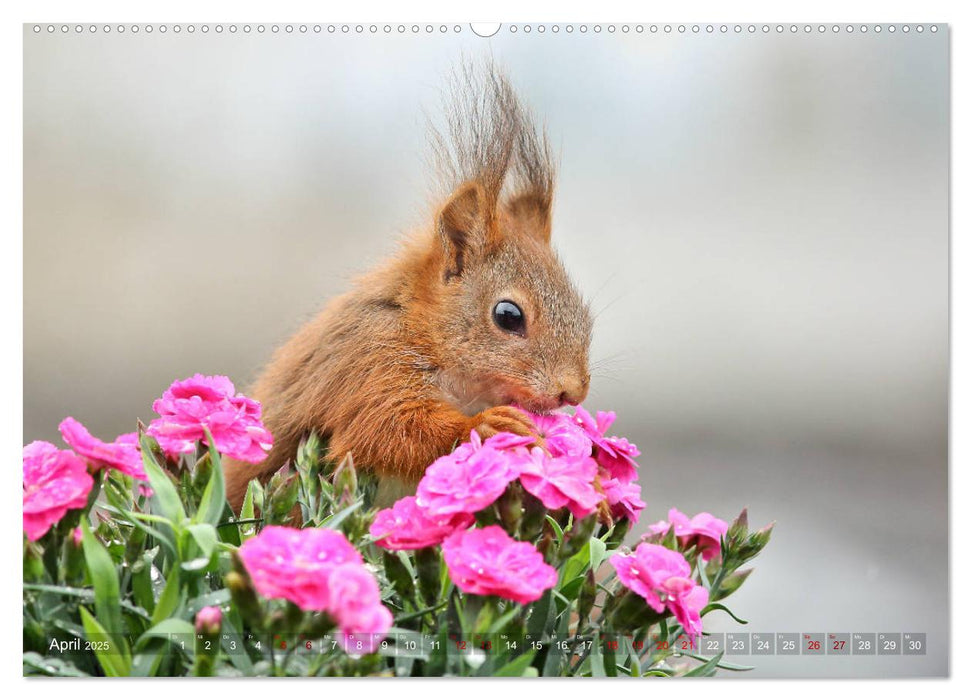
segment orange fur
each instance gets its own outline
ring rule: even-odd
[[[553,168],[545,138],[538,135],[503,77],[491,70],[483,77],[467,70],[462,88],[467,102],[451,113],[451,193],[438,209],[431,225],[408,242],[396,257],[358,281],[352,290],[332,302],[277,351],[249,394],[263,403],[264,421],[276,439],[266,462],[254,466],[226,459],[227,496],[238,509],[251,478],[265,479],[294,456],[300,440],[312,430],[329,439],[330,456],[337,461],[351,451],[357,464],[413,487],[431,462],[476,430],[485,437],[501,430],[533,435],[535,428],[525,414],[507,405],[514,402],[538,413],[584,399],[589,383],[587,364],[591,322],[588,308],[573,287],[550,245]],[[520,336],[503,331],[492,320],[492,308],[502,299],[514,301],[525,313],[528,331]]]

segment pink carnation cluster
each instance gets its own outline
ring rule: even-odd
[[[68,417],[61,422],[59,429],[63,439],[74,451],[60,451],[48,442],[33,442],[24,448],[24,529],[29,539],[36,540],[48,531],[68,510],[84,506],[93,482],[89,474],[102,469],[114,469],[147,483],[137,433],[125,433],[108,444],[95,437],[76,419]],[[258,402],[236,394],[232,382],[225,376],[204,376],[198,374],[188,379],[174,382],[153,407],[160,417],[152,421],[147,431],[170,457],[193,451],[197,440],[205,440],[205,428],[209,429],[218,451],[227,456],[253,463],[261,461],[272,446],[273,438],[261,421],[261,408]],[[146,483],[138,487],[144,495],[152,495]]]
[[[530,543],[517,542],[496,527],[470,531],[476,513],[495,503],[510,484],[518,479],[524,490],[536,497],[548,510],[567,509],[578,519],[591,515],[606,498],[614,518],[629,518],[635,522],[644,506],[636,480],[638,449],[623,438],[605,436],[614,419],[614,413],[598,413],[596,420],[579,406],[575,414],[530,415],[543,439],[544,447],[528,447],[534,439],[502,432],[484,441],[473,430],[469,441],[429,465],[414,497],[405,498],[377,514],[369,532],[379,546],[394,550],[418,549],[442,544],[452,580],[462,591],[500,596],[513,600],[535,600],[544,590],[555,585],[556,577],[534,563],[542,563],[542,557]]]
[[[53,444],[43,441],[34,441],[23,448],[23,528],[29,540],[34,541],[41,537],[70,510],[84,507],[94,482],[90,474],[102,469],[115,469],[138,480],[147,481],[135,433],[120,435],[113,443],[106,443],[92,436],[84,426],[72,417],[67,417],[59,426],[62,437],[72,450],[60,450]],[[148,491],[147,486],[141,486],[144,492]]]
[[[666,609],[677,618],[688,636],[693,639],[702,632],[701,611],[708,602],[708,591],[693,580],[690,574],[690,566],[682,554],[657,544],[641,543],[630,555],[614,554],[609,561],[616,569],[618,578],[622,584],[643,598],[655,612],[662,613]]]
[[[706,512],[700,513],[691,518],[673,507],[668,514],[668,521],[662,520],[649,526],[650,534],[666,534],[672,526],[681,547],[686,549],[692,546],[696,546],[703,561],[708,561],[713,557],[718,558],[721,553],[721,539],[728,529],[728,523]]]
[[[150,423],[147,433],[155,438],[164,452],[171,456],[193,452],[197,441],[206,441],[205,428],[212,434],[215,449],[223,455],[248,463],[262,462],[273,443],[272,436],[262,423],[260,402],[236,394],[234,384],[226,376],[206,376],[197,374],[187,379],[174,382],[153,405],[153,410],[160,415]]]
[[[365,567],[361,556],[340,532],[327,529],[299,529],[277,526],[269,526],[241,546],[238,552],[258,592],[265,597],[289,600],[302,609],[325,612],[334,619],[341,633],[344,648],[353,653],[371,653],[384,637],[392,622],[392,614],[382,603],[377,581]]]

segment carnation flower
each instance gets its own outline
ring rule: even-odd
[[[417,506],[416,498],[408,496],[399,500],[390,508],[377,512],[369,531],[378,546],[392,550],[411,550],[438,545],[457,529],[469,527],[474,521],[474,516],[467,513],[460,513],[439,517],[430,516]]]
[[[442,545],[444,558],[452,581],[463,592],[481,595],[495,595],[524,605],[540,598],[544,591],[555,586],[558,578],[556,570],[544,562],[543,557],[532,544],[513,540],[501,527],[493,525],[480,529],[457,531],[447,538]]]
[[[483,443],[476,432],[472,431],[469,442],[459,446],[454,452],[439,458],[428,467],[417,489],[417,505],[432,518],[462,513],[475,513],[491,505],[505,490],[508,484],[518,477],[517,466],[507,452],[497,448],[496,444],[508,446],[508,438],[497,435]]]
[[[324,528],[300,529],[278,526],[267,526],[256,536],[243,543],[238,552],[258,592],[265,597],[287,599],[305,610],[328,610],[330,603],[328,576],[336,566],[347,563],[364,564],[361,556],[340,532]]]
[[[353,653],[372,653],[391,626],[393,617],[389,610],[381,603],[380,590],[374,577],[361,565],[349,563],[334,568],[329,575],[328,584],[330,591],[329,611],[336,621],[341,632],[342,644],[346,651]]]
[[[597,462],[606,469],[610,477],[628,483],[636,480],[638,465],[634,458],[640,455],[638,448],[624,437],[606,436],[606,432],[613,423],[616,417],[614,412],[598,411],[595,419],[581,406],[577,406],[573,419],[583,430],[597,448],[595,455]]]
[[[600,493],[594,488],[593,483],[597,475],[597,464],[590,456],[551,456],[538,447],[533,449],[517,460],[520,474],[520,482],[525,490],[535,496],[549,509],[568,508],[576,518],[581,518],[592,513],[604,498],[604,494]]]
[[[683,626],[687,634],[692,638],[701,632],[700,610],[708,603],[708,591],[690,579],[690,566],[683,555],[660,545],[641,543],[631,555],[616,554],[610,557],[610,563],[616,568],[618,578],[622,584],[643,598],[656,613],[663,613],[666,607]]]
[[[153,408],[160,417],[152,421],[146,432],[155,438],[164,452],[171,456],[193,452],[197,441],[205,441],[205,428],[212,434],[215,449],[222,454],[249,463],[262,462],[273,443],[272,436],[262,423],[260,403],[235,393],[235,389],[228,377],[196,375],[188,379],[174,382],[153,404]]]
[[[85,507],[94,482],[83,460],[69,450],[58,450],[53,444],[42,441],[34,441],[23,448],[23,528],[29,540],[34,541],[39,539],[70,510]]]
[[[720,556],[721,550],[721,537],[727,532],[728,524],[706,512],[700,513],[691,518],[673,507],[669,512],[667,521],[662,520],[649,526],[649,531],[653,534],[665,534],[673,525],[675,534],[681,546],[686,549],[693,545],[697,547],[703,560],[707,561],[714,557]]]
[[[692,579],[678,579],[669,581],[669,585],[673,593],[667,601],[668,608],[683,627],[687,635],[692,639],[701,634],[703,626],[701,612],[708,603],[710,593],[703,586],[697,585]]]
[[[641,487],[635,482],[625,483],[617,479],[604,478],[602,473],[600,484],[611,510],[612,517],[616,520],[627,518],[633,523],[638,523],[640,512],[646,505],[641,498]]]
[[[113,443],[106,443],[92,436],[82,424],[72,417],[67,417],[58,426],[63,439],[77,454],[85,458],[94,469],[111,468],[143,481],[147,481],[147,476],[143,468],[142,457],[138,446],[136,433],[121,434]]]
[[[545,415],[528,413],[527,414],[536,426],[540,435],[544,440],[544,446],[551,455],[559,457],[563,456],[590,457],[592,453],[592,442],[583,429],[568,415],[561,413],[554,413]]]

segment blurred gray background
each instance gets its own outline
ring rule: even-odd
[[[227,374],[244,390],[272,350],[356,274],[393,252],[398,234],[424,222],[428,184],[424,167],[424,111],[435,113],[444,76],[459,57],[492,53],[507,68],[523,96],[546,121],[561,158],[554,239],[568,267],[598,312],[593,355],[601,361],[587,406],[618,411],[617,430],[640,445],[647,510],[641,525],[663,518],[670,506],[732,518],[746,504],[754,525],[778,521],[772,543],[732,606],[757,632],[927,632],[926,657],[751,657],[759,676],[910,676],[948,673],[948,227],[949,103],[948,31],[914,33],[680,34],[508,32],[483,40],[470,32],[378,34],[228,33],[38,34],[24,28],[24,440],[57,439],[57,422],[72,414],[105,439],[130,429],[172,380],[198,372]],[[718,612],[707,619],[714,630],[741,629]]]

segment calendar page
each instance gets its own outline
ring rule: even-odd
[[[35,677],[584,677],[913,678],[950,674],[948,581],[950,30],[946,23],[606,22],[106,22],[28,22],[23,29],[23,675]]]

